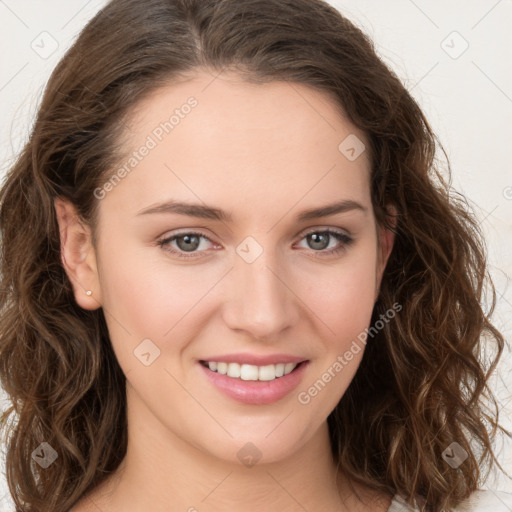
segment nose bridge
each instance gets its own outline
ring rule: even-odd
[[[285,284],[284,275],[280,275],[280,262],[274,247],[265,247],[255,237],[250,236],[243,240],[236,248],[234,268],[231,277],[231,281],[234,291],[230,295],[231,299],[226,314],[226,320],[231,328],[245,330],[255,337],[267,337],[278,333],[283,329],[292,324],[298,316],[294,313],[293,296]]]

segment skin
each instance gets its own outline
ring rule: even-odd
[[[85,309],[104,308],[112,345],[127,380],[129,438],[127,455],[114,475],[75,506],[72,512],[144,510],[149,504],[151,511],[311,510],[386,511],[391,498],[354,483],[359,499],[332,461],[326,420],[350,384],[363,355],[363,349],[306,405],[299,403],[296,395],[316,382],[369,324],[382,276],[393,242],[393,233],[377,226],[371,204],[369,182],[370,162],[366,151],[351,162],[337,148],[350,133],[366,142],[364,134],[337,113],[334,103],[326,94],[303,85],[278,82],[260,85],[248,84],[234,74],[223,73],[215,79],[207,71],[197,71],[191,79],[165,87],[147,97],[133,112],[124,145],[128,152],[138,149],[158,125],[193,95],[199,103],[127,176],[101,199],[97,246],[92,245],[90,228],[78,220],[73,205],[58,198],[55,206],[61,232],[62,259],[79,305]],[[311,361],[297,390],[269,405],[244,405],[220,393],[205,377],[196,360],[233,352],[261,354],[289,353]],[[213,205],[233,214],[231,223],[170,213],[137,215],[140,210],[169,199]],[[297,213],[344,199],[358,201],[367,211],[354,210],[298,223]],[[182,239],[161,247],[156,242],[176,233],[199,232],[206,237],[188,259],[169,252],[169,247],[187,256]],[[355,241],[346,247],[333,236],[322,246],[305,236],[328,228],[350,235]],[[148,337],[161,352],[149,366],[143,365],[133,352]],[[250,264],[235,250],[250,235],[264,251]],[[236,454],[249,441],[261,452],[261,460],[250,468],[241,463]],[[341,253],[321,256],[336,247],[342,247]]]

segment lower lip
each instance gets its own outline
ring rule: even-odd
[[[277,378],[271,381],[246,381],[239,378],[233,378],[218,373],[198,363],[208,379],[222,392],[229,397],[239,402],[247,404],[258,405],[270,404],[275,402],[286,396],[298,386],[308,365],[309,361],[303,362],[290,373],[282,377]]]

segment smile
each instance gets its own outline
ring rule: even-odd
[[[290,395],[293,390],[298,387],[311,361],[303,360],[298,362],[267,364],[261,366],[243,363],[199,360],[197,366],[210,384],[224,395],[238,402],[251,405],[267,405],[278,401]]]

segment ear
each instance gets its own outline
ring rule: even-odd
[[[395,233],[388,228],[384,226],[378,228],[378,236],[379,242],[377,262],[375,302],[377,300],[384,271],[393,247],[395,239]],[[397,211],[395,207],[390,205],[386,208],[387,212],[388,221],[394,231],[396,227],[397,221],[396,219],[397,215]]]
[[[66,199],[56,198],[54,203],[60,234],[60,253],[63,266],[72,285],[77,304],[84,309],[93,310],[101,308],[101,292],[98,277],[96,255],[92,242],[90,228],[81,222],[73,204]],[[88,290],[92,293],[87,294]]]

